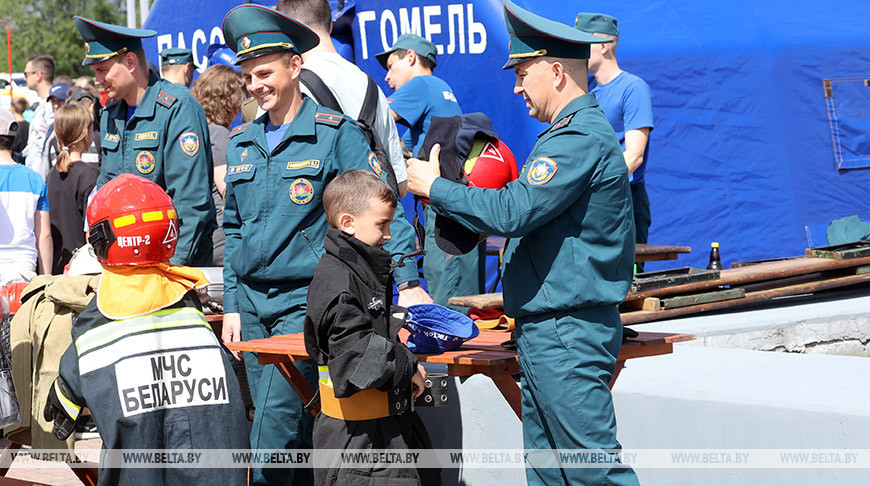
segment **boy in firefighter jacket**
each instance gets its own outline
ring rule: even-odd
[[[184,449],[248,449],[248,431],[238,383],[231,367],[231,360],[204,317],[195,290],[209,284],[200,270],[168,264],[178,241],[177,213],[168,195],[155,183],[131,174],[121,174],[101,187],[87,211],[91,245],[104,270],[96,296],[74,322],[71,344],[61,360],[59,375],[51,389],[44,411],[46,420],[54,420],[54,434],[61,440],[71,435],[84,407],[89,408],[102,439],[104,452],[98,484],[185,484],[232,485],[245,484],[246,467],[231,469],[206,468],[202,462],[183,467],[151,468],[120,468],[118,451],[133,449],[159,451],[166,457],[195,458]]]
[[[323,203],[329,227],[324,243],[325,254],[320,261],[308,292],[308,308],[304,326],[306,350],[319,366],[321,411],[315,419],[313,437],[315,451],[411,449],[432,448],[428,434],[421,420],[413,410],[413,398],[421,394],[424,386],[425,372],[409,349],[399,341],[397,336],[403,320],[392,317],[391,306],[392,298],[391,255],[381,247],[390,239],[390,225],[397,203],[396,196],[385,182],[375,175],[363,170],[349,170],[336,177],[324,190]],[[346,484],[369,484],[373,480],[387,480],[394,485],[440,484],[440,469],[354,467],[332,463],[333,455],[315,453],[315,481],[317,485]]]

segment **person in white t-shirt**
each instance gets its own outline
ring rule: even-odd
[[[0,285],[16,282],[27,282],[36,276],[37,270],[41,274],[50,273],[53,254],[53,246],[50,227],[49,206],[45,181],[36,172],[13,161],[11,148],[18,125],[10,111],[0,108],[0,208],[4,217],[0,217]]]
[[[48,130],[54,121],[54,111],[52,104],[48,102],[49,93],[54,83],[55,71],[55,63],[53,57],[49,55],[40,55],[29,59],[25,67],[25,75],[28,88],[38,93],[42,101],[35,110],[33,118],[30,122],[28,142],[22,153],[25,159],[25,165],[39,174],[44,181],[48,170],[43,161],[42,152]]]

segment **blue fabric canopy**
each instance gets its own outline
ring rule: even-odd
[[[646,178],[652,209],[651,244],[691,245],[694,251],[677,262],[650,263],[652,270],[679,265],[705,266],[711,241],[720,241],[723,263],[799,254],[810,244],[823,245],[828,221],[850,215],[870,216],[870,68],[870,2],[836,1],[825,5],[805,0],[736,1],[715,3],[686,0],[625,0],[593,3],[550,0],[516,1],[537,14],[572,25],[578,10],[611,14],[619,20],[620,38],[617,52],[621,68],[645,79],[652,89],[656,129],[651,134],[649,165]],[[521,98],[512,94],[514,75],[500,68],[507,58],[508,44],[500,0],[452,3],[435,0],[355,0],[346,14],[352,16],[353,54],[359,66],[379,81],[389,98],[390,88],[382,81],[385,73],[373,55],[387,48],[399,33],[410,31],[426,36],[442,48],[435,73],[451,85],[464,112],[485,111],[522,165],[543,125],[529,118]],[[179,35],[198,54],[192,42],[201,42],[199,57],[204,56],[206,41],[235,2],[197,0],[185,3],[185,10],[197,16],[179,16],[177,2],[156,0],[145,26],[169,37],[172,47],[178,47]],[[159,36],[145,41],[149,58],[156,59]]]

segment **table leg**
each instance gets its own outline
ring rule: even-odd
[[[304,404],[310,403],[315,394],[314,390],[311,387],[295,366],[290,362],[279,362],[274,364],[287,381],[291,387],[301,399]],[[311,413],[315,416],[320,412],[320,404],[318,403],[311,407]]]
[[[508,374],[498,374],[494,375],[489,375],[505,399],[514,411],[518,418],[522,421],[521,390],[512,376]]]
[[[621,360],[617,360],[613,376],[609,384],[609,388],[612,389],[617,379],[625,364],[625,359]]]
[[[487,367],[475,365],[453,364],[448,364],[448,375],[453,377],[464,376],[470,376],[474,374],[481,373],[490,377],[518,418],[522,421],[521,391],[519,386],[512,375],[519,373],[519,368],[517,360],[507,364],[500,364]]]

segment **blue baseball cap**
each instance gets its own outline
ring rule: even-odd
[[[66,100],[67,96],[70,86],[66,83],[55,83],[51,88],[50,87],[48,98],[57,98],[61,100]]]
[[[434,43],[418,35],[412,34],[403,34],[396,39],[392,46],[386,51],[376,54],[375,57],[384,68],[387,69],[387,62],[390,55],[395,51],[399,49],[410,50],[414,50],[418,56],[423,57],[431,61],[433,65],[437,65],[437,49]]]
[[[479,335],[479,330],[472,320],[465,315],[442,306],[435,304],[420,304],[408,306],[408,318],[404,326],[410,333],[406,344],[411,351],[417,353],[439,353],[458,349],[466,341]]]

